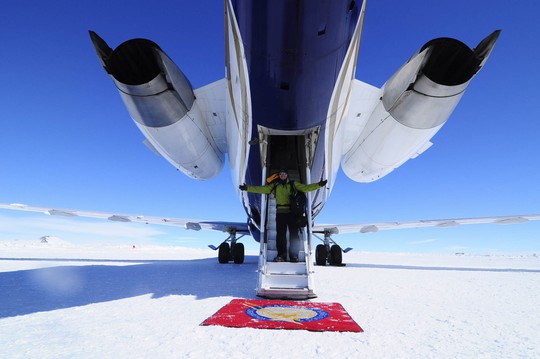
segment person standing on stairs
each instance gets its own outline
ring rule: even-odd
[[[292,214],[290,210],[290,196],[294,193],[293,186],[296,191],[305,192],[310,192],[325,186],[328,180],[321,180],[319,183],[305,184],[289,180],[287,170],[281,170],[278,172],[279,178],[270,183],[263,186],[256,186],[243,184],[239,186],[240,190],[253,193],[268,194],[274,192],[276,199],[276,227],[277,233],[276,244],[278,253],[274,261],[281,262],[286,260],[287,256],[287,245],[286,234],[288,228],[291,243],[298,241],[298,227],[296,223],[296,219]],[[290,247],[291,253],[289,253],[291,262],[298,262],[298,249],[294,250],[292,244]]]

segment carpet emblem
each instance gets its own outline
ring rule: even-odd
[[[253,306],[247,309],[245,313],[252,318],[260,320],[275,321],[281,321],[294,323],[298,323],[316,321],[324,319],[328,317],[330,313],[318,308],[310,308],[279,304],[275,305]]]

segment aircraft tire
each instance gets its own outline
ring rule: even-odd
[[[341,266],[342,264],[342,250],[340,246],[335,244],[331,246],[329,259],[330,265],[337,266]]]
[[[315,259],[316,265],[323,266],[327,265],[326,264],[327,254],[326,246],[320,244],[316,246],[315,257]]]
[[[243,243],[236,243],[233,248],[233,259],[235,264],[241,264],[244,262],[244,258],[245,252]]]
[[[230,246],[228,243],[224,242],[225,243],[221,243],[218,250],[218,259],[219,263],[224,264],[229,262],[230,258]]]

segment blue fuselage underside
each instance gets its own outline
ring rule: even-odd
[[[313,165],[311,169],[311,182],[324,178],[324,125],[335,84],[358,20],[359,10],[354,0],[318,0],[314,1],[292,0],[232,0],[244,47],[250,82],[252,109],[252,138],[258,138],[257,127],[259,125],[272,129],[287,130],[302,130],[320,126],[321,131]],[[257,185],[262,183],[259,146],[251,146],[249,156],[249,171],[246,175],[246,183]],[[258,207],[256,196],[250,196],[251,208]]]

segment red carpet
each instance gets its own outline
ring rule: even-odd
[[[354,321],[339,303],[327,303],[269,300],[234,299],[200,325],[214,325],[230,327],[244,327],[266,329],[289,329],[315,331],[363,332],[362,328]]]

